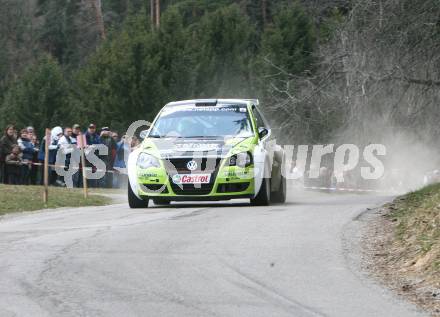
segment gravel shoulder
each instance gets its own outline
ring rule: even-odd
[[[364,224],[361,240],[362,246],[362,265],[367,274],[379,283],[387,287],[400,297],[404,298],[436,317],[440,316],[440,273],[435,266],[437,254],[438,240],[428,245],[427,242],[432,235],[428,225],[435,220],[426,217],[426,212],[420,210],[421,207],[426,207],[426,203],[431,197],[426,195],[426,189],[421,198],[413,195],[421,195],[417,193],[412,193],[406,196],[397,198],[391,203],[370,210],[362,216]]]

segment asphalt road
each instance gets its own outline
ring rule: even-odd
[[[412,306],[402,301],[370,280],[360,271],[357,241],[360,225],[359,215],[367,208],[380,204],[388,198],[368,195],[307,193],[294,193],[287,204],[267,207],[250,207],[246,204],[181,204],[167,208],[152,208],[144,210],[130,210],[126,204],[88,208],[59,210],[8,216],[0,220],[0,316],[268,316],[334,316],[338,317],[389,316],[424,316]]]

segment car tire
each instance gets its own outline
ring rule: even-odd
[[[251,198],[251,205],[256,206],[266,206],[270,205],[271,190],[269,189],[271,188],[270,183],[270,179],[268,178],[263,178],[263,181],[260,189],[256,197],[255,198]]]
[[[284,203],[286,202],[287,186],[287,182],[285,177],[281,175],[280,179],[280,183],[279,187],[277,191],[271,193],[271,201],[274,203]]]
[[[169,200],[157,198],[155,199],[153,199],[154,204],[157,205],[170,205],[171,201]]]
[[[148,199],[146,200],[139,199],[134,193],[131,187],[130,183],[128,183],[128,199],[129,207],[133,209],[143,208],[147,208],[148,206]]]

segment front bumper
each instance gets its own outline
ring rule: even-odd
[[[167,167],[162,160],[160,168],[137,169],[138,195],[142,198],[159,198],[167,200],[180,201],[213,200],[224,200],[244,198],[254,198],[254,170],[253,166],[243,168],[235,166],[225,166],[224,161],[219,161],[213,170],[209,171],[203,170],[192,173],[211,174],[211,179],[209,184],[193,184],[177,185],[172,180],[174,174],[188,174],[189,172],[178,168],[171,171]]]

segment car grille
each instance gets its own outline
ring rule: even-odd
[[[210,158],[210,159],[206,158],[173,158],[164,160],[166,168],[169,173],[173,173],[173,166],[179,174],[190,173],[187,167],[187,163],[192,160],[196,161],[199,167],[193,172],[208,173],[212,173],[217,170],[221,162],[221,158]]]
[[[212,191],[221,161],[221,158],[211,158],[212,161],[208,162],[208,158],[173,158],[165,160],[165,165],[169,176],[169,180],[171,187],[173,191],[176,195],[208,195]],[[206,184],[183,184],[179,186],[172,181],[172,177],[177,170],[178,174],[200,173],[207,174],[211,174],[210,183]],[[187,168],[187,163],[192,160],[195,160],[198,164],[198,168],[194,171],[189,171]],[[173,166],[175,169],[174,171]]]
[[[198,184],[198,188],[197,185],[191,184],[181,184],[182,188],[179,187],[179,185],[173,183],[170,177],[170,182],[172,189],[176,195],[209,195],[212,190],[214,182],[212,181],[208,184]]]

